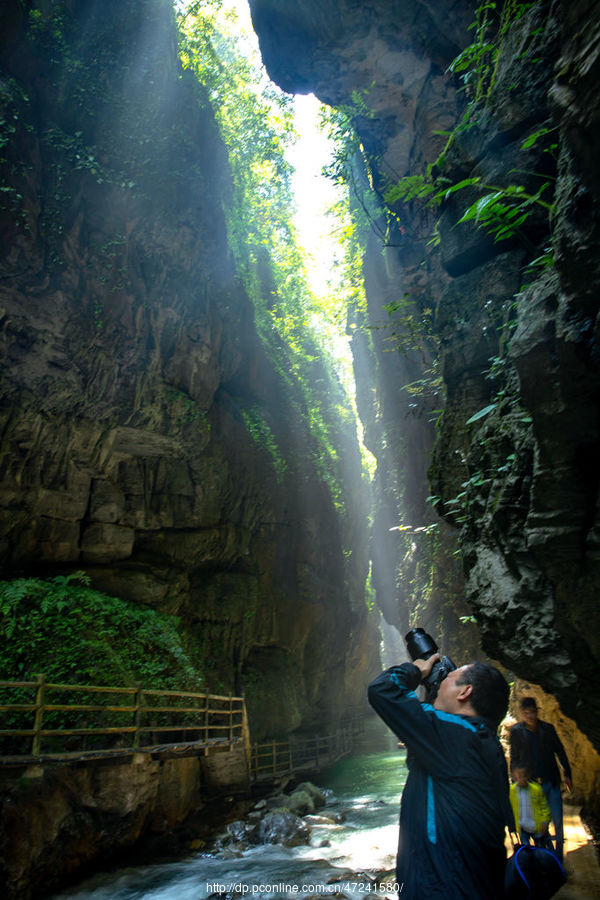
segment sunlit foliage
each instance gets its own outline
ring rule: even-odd
[[[218,0],[190,4],[178,13],[181,55],[184,68],[191,69],[206,88],[228,151],[234,182],[234,199],[227,214],[230,245],[247,291],[255,306],[257,327],[272,362],[284,380],[301,388],[305,400],[304,414],[317,448],[313,459],[323,479],[328,483],[336,506],[342,506],[342,493],[338,476],[337,455],[338,438],[334,434],[336,415],[332,414],[332,402],[347,408],[349,404],[317,332],[320,323],[337,315],[340,331],[345,327],[340,313],[342,301],[330,295],[317,299],[309,289],[304,260],[293,224],[294,201],[291,187],[292,169],[285,156],[286,149],[295,138],[293,123],[293,100],[272,85],[251,51],[251,47],[234,13]],[[329,385],[324,387],[322,377],[325,369]]]
[[[285,159],[285,148],[294,137],[292,100],[270,84],[264,74],[242,50],[243,39],[234,13],[224,11],[219,0],[213,2],[192,4],[179,16],[183,67],[192,69],[207,89],[227,149],[234,178],[235,194],[233,208],[228,210],[230,243],[247,287],[260,312],[267,308],[276,327],[293,340],[293,325],[305,326],[304,316],[311,303],[304,277],[302,257],[296,245],[291,218],[293,200],[290,186],[291,170]],[[268,293],[268,303],[260,303],[269,275],[274,280]]]

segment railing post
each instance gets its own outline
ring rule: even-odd
[[[229,696],[229,715],[228,719],[229,725],[228,735],[229,745],[229,750],[232,751],[233,747],[233,707],[232,694],[230,691]]]
[[[37,684],[36,689],[35,703],[34,734],[32,744],[32,755],[37,758],[41,753],[41,734],[45,705],[46,679],[44,673],[35,675]]]
[[[205,701],[204,731],[204,740],[205,744],[208,744],[209,736],[209,712],[210,694],[206,694]]]
[[[142,687],[141,683],[137,682],[134,698],[135,711],[134,716],[134,722],[135,728],[133,746],[134,749],[138,749],[140,745],[140,733],[142,722]]]
[[[253,772],[252,757],[252,751],[247,713],[245,699],[245,694],[242,697],[242,735],[247,763],[249,780],[252,779]]]
[[[273,774],[276,775],[276,763],[277,755],[276,742],[277,741],[273,740],[272,745],[272,750],[273,770]]]

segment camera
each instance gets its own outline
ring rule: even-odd
[[[411,629],[406,635],[405,639],[408,652],[412,660],[419,659],[427,660],[432,655],[438,651],[438,646],[430,635],[421,627]],[[426,688],[426,700],[432,703],[437,695],[441,683],[456,667],[449,657],[443,656],[434,665],[429,675],[422,680]]]

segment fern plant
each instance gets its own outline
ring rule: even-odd
[[[90,587],[90,578],[82,571],[46,580],[31,578],[0,582],[0,620],[4,637],[0,678],[5,680],[30,679],[38,672],[44,672],[53,682],[92,683],[104,685],[131,684],[141,680],[148,686],[201,689],[202,675],[188,655],[175,618],[118,598],[109,596]]]

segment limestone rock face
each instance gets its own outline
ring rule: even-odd
[[[2,788],[2,857],[0,861],[0,874],[6,897],[27,898],[45,895],[51,890],[58,889],[88,866],[110,858],[116,850],[131,847],[143,833],[172,829],[203,804],[201,763],[196,759],[154,761],[147,757],[137,757],[129,764],[61,769],[46,772],[43,778],[20,778]]]
[[[338,515],[328,486],[318,472],[318,449],[307,425],[305,402],[282,349],[279,373],[268,359],[254,327],[254,314],[227,247],[224,209],[232,193],[227,158],[205,93],[179,65],[170,2],[151,0],[58,3],[28,17],[21,3],[9,1],[3,8],[4,29],[0,43],[0,96],[8,124],[0,164],[4,187],[0,215],[0,337],[2,347],[0,517],[3,576],[85,569],[97,588],[180,616],[194,641],[211,690],[246,691],[255,739],[334,719],[348,702],[359,703],[363,684],[377,665],[363,594],[367,555],[363,499],[345,486],[361,477],[357,440],[335,423],[342,490],[347,496],[346,525]]]
[[[533,196],[545,179],[552,213],[532,201],[523,234],[498,244],[471,222],[457,223],[468,206],[480,196],[476,191],[452,194],[435,217],[414,201],[393,207],[398,221],[386,233],[388,270],[369,294],[369,327],[381,326],[381,304],[410,297],[410,312],[427,314],[442,383],[442,404],[422,394],[414,403],[421,412],[444,405],[428,488],[413,464],[402,474],[408,444],[428,454],[433,438],[427,427],[416,428],[398,400],[403,386],[420,378],[434,384],[426,354],[414,349],[393,363],[383,363],[375,331],[371,346],[378,364],[369,386],[363,384],[361,412],[373,450],[379,449],[379,479],[389,500],[380,504],[379,527],[389,546],[393,516],[411,509],[416,524],[421,501],[406,504],[401,496],[428,492],[439,497],[437,509],[459,529],[469,605],[476,616],[485,651],[519,675],[543,685],[598,746],[599,703],[595,677],[599,656],[598,588],[598,278],[599,242],[597,157],[599,134],[597,9],[589,0],[571,3],[537,3],[504,24],[490,89],[470,127],[459,132],[447,150],[443,173],[452,184],[473,176],[501,189],[516,183]],[[447,138],[433,133],[456,125],[464,110],[452,74],[444,74],[451,60],[472,40],[467,29],[475,4],[354,3],[349,0],[276,4],[273,0],[250,0],[254,19],[268,71],[286,90],[312,90],[326,102],[352,104],[353,91],[361,95],[368,112],[357,107],[353,120],[368,154],[374,187],[381,190],[387,179],[423,172],[444,148]],[[379,601],[393,622],[394,571],[380,566]],[[426,247],[438,217],[439,250]],[[356,338],[363,360],[368,363],[368,340]],[[527,266],[535,257],[544,257],[550,267]],[[367,254],[367,278],[379,265]],[[411,571],[410,547],[402,564]]]
[[[404,633],[415,621],[433,631],[449,652],[479,656],[476,627],[457,620],[472,612],[465,602],[462,573],[455,555],[456,541],[451,528],[446,528],[425,500],[431,492],[426,477],[436,432],[435,420],[443,403],[443,386],[433,358],[429,325],[412,327],[418,316],[430,320],[448,276],[436,258],[421,266],[433,224],[430,214],[414,209],[395,220],[375,217],[371,225],[363,264],[368,311],[351,317],[358,409],[365,428],[365,441],[379,462],[373,485],[374,503],[371,551],[377,602],[386,620]],[[433,129],[448,129],[456,119],[456,88],[442,71],[464,43],[471,12],[467,4],[359,4],[343,1],[326,3],[278,4],[265,0],[252,0],[250,5],[265,64],[271,76],[286,90],[314,91],[324,102],[356,107],[354,121],[363,144],[373,163],[368,176],[381,191],[395,178],[441,150],[446,138],[430,134]],[[369,190],[367,180],[355,171],[360,192]],[[293,35],[295,44],[288,55],[281,48]],[[436,534],[422,530],[432,524],[439,530]]]

